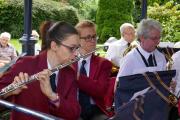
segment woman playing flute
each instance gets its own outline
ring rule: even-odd
[[[35,75],[37,80],[29,84],[24,85],[16,90],[9,93],[4,96],[5,97],[11,98],[13,102],[19,105],[38,111],[53,115],[60,118],[67,120],[78,120],[80,112],[80,108],[79,104],[77,100],[77,91],[75,82],[76,76],[75,72],[71,66],[66,67],[62,69],[58,70],[54,73],[50,70],[54,68],[60,64],[63,64],[76,57],[79,46],[79,37],[78,33],[74,27],[69,24],[65,22],[55,22],[50,28],[47,33],[48,39],[47,50],[42,51],[39,55],[35,56],[29,56],[22,58],[5,74],[0,78],[0,89],[10,84],[16,84],[23,81],[28,80],[30,76]],[[36,120],[37,118],[18,112],[12,110],[11,119],[14,120]],[[49,78],[55,73],[54,81]]]

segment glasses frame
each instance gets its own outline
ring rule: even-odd
[[[96,41],[100,38],[95,35],[91,36],[89,35],[85,37],[80,37],[80,39],[82,39],[86,41],[87,42]]]
[[[74,52],[78,50],[79,50],[80,46],[81,45],[77,46],[73,46],[75,47],[69,46],[67,45],[62,43],[61,41],[60,44],[61,45],[67,48],[72,52]]]

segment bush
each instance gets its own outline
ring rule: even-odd
[[[103,43],[110,37],[113,36],[119,38],[120,38],[120,34],[119,29],[120,25],[126,22],[132,23],[133,22],[132,15],[133,11],[132,13],[134,7],[133,0],[99,0],[98,9],[96,17],[97,28],[97,32],[99,36],[100,40],[100,41],[98,42]]]
[[[175,2],[171,1],[167,2],[165,5],[159,6],[158,4],[154,4],[154,6],[148,8],[148,16],[151,18],[153,18],[157,20],[162,24],[163,28],[162,42],[163,41],[165,41],[176,42],[180,40],[180,28],[179,30],[180,26],[180,6],[179,4],[175,4]]]
[[[69,22],[70,23],[73,25],[74,25],[79,21],[78,18],[77,14],[76,9],[71,6],[68,6],[60,5],[60,2],[58,2],[47,0],[33,0],[32,15],[32,29],[34,29],[39,30],[39,26],[42,21],[47,20],[55,20],[60,21],[60,20]],[[24,14],[24,0],[5,0],[2,2],[0,2],[0,29],[1,27],[0,32],[2,32],[7,31],[11,33],[13,38],[17,38],[21,37],[23,32]]]

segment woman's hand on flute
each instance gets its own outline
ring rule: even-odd
[[[50,80],[51,71],[47,69],[43,70],[42,72],[38,73],[37,77],[40,83],[40,87],[42,92],[43,92],[43,94],[47,96],[50,100],[53,99],[53,96],[51,95],[55,94],[52,89],[51,87]]]
[[[42,71],[43,72],[38,73],[38,77],[37,77],[40,83],[40,86],[41,90],[45,96],[46,95],[49,99],[51,101],[57,101],[55,100],[59,99],[59,97],[57,93],[53,92],[52,88],[51,87],[50,80],[50,76],[52,72],[50,70],[46,69]],[[54,103],[54,105],[59,106],[59,102],[55,102],[57,103]]]
[[[23,73],[21,72],[20,71],[19,76],[15,76],[14,80],[12,84],[16,84],[21,83],[26,80],[28,80],[29,77],[27,73]],[[20,87],[13,91],[4,96],[4,98],[5,98],[12,95],[17,95],[21,92],[22,92],[23,89],[27,89],[27,86],[26,85],[22,85],[24,86]]]

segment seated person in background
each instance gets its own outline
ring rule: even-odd
[[[37,31],[36,30],[32,30],[32,34],[31,32],[32,38],[33,36],[36,41],[37,39],[37,43],[35,45],[35,54],[34,55],[40,54],[39,53],[41,50],[41,48],[38,42],[39,38],[39,35]]]
[[[106,91],[108,86],[109,78],[112,65],[111,62],[101,57],[97,56],[92,53],[91,55],[84,59],[82,59],[75,64],[74,65],[77,71],[79,78],[77,82],[79,89],[79,96],[78,96],[81,107],[81,119],[79,120],[103,120],[107,118],[106,114],[107,115],[109,115],[108,111],[106,110],[106,106],[104,102],[104,96],[106,95]],[[82,54],[86,54],[94,50],[95,50],[97,41],[96,28],[95,24],[93,22],[86,20],[80,22],[76,25],[76,29],[78,30],[80,37],[80,43],[81,47],[79,51]]]
[[[120,67],[121,65],[121,61],[123,57],[123,55],[125,51],[129,46],[131,42],[135,39],[135,30],[133,25],[129,23],[125,23],[120,26],[121,39],[116,41],[109,45],[109,47],[106,54],[106,58],[112,62],[115,66]]]
[[[8,63],[13,59],[18,56],[17,55],[15,48],[11,45],[10,46],[9,42],[11,38],[11,37],[10,33],[6,32],[4,32],[0,34],[0,67],[2,67],[7,63]]]

